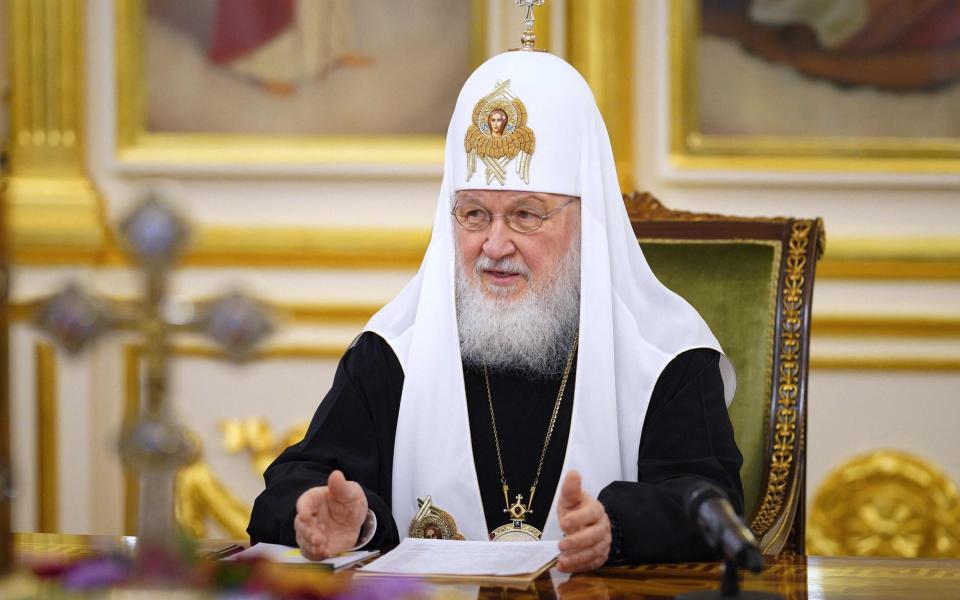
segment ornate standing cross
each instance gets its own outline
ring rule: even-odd
[[[177,471],[197,458],[198,448],[188,433],[175,419],[167,398],[170,335],[176,332],[203,333],[224,349],[231,358],[241,359],[269,334],[272,328],[266,312],[258,303],[236,292],[173,314],[168,294],[169,273],[187,243],[188,231],[185,222],[151,194],[120,223],[119,234],[127,252],[135,258],[143,275],[144,295],[142,299],[124,304],[110,303],[88,294],[72,283],[40,306],[36,323],[70,353],[78,353],[95,339],[111,330],[133,331],[143,336],[146,367],[145,401],[135,422],[126,426],[120,437],[119,451],[125,467],[138,477],[140,486],[136,558],[141,574],[150,570],[147,560],[161,554],[172,560],[182,553],[174,512],[174,483]]]
[[[524,30],[521,36],[522,50],[535,50],[535,36],[533,30],[535,20],[533,11],[534,7],[538,7],[543,5],[544,0],[516,0],[516,4],[520,7],[526,9],[524,20]]]

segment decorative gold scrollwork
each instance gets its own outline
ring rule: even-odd
[[[798,435],[803,436],[802,430],[798,434],[800,378],[800,366],[803,349],[801,333],[803,329],[805,276],[810,231],[815,221],[797,221],[792,224],[785,266],[782,297],[781,337],[780,341],[777,398],[773,424],[774,432],[767,487],[756,515],[751,524],[751,528],[759,537],[767,532],[777,520],[783,506],[790,482],[790,474],[795,467],[794,460]]]
[[[244,419],[229,419],[222,421],[220,425],[223,432],[225,449],[231,454],[237,454],[245,451],[249,452],[251,464],[257,475],[261,475],[275,458],[286,448],[298,442],[304,438],[308,425],[305,421],[288,429],[282,437],[278,440],[271,427],[263,417],[252,416]]]
[[[209,464],[201,459],[180,471],[177,477],[175,503],[178,522],[195,537],[206,537],[208,520],[216,522],[227,536],[235,538],[245,538],[251,507],[237,497],[214,473]],[[227,453],[236,454],[246,451],[250,453],[251,467],[260,476],[270,463],[287,447],[297,442],[303,438],[307,428],[306,422],[290,428],[279,440],[263,417],[249,417],[245,419],[228,419],[221,423]]]
[[[883,450],[855,457],[830,474],[821,486],[812,505],[807,536],[808,553],[812,554],[840,556],[885,556],[915,558],[960,558],[960,499],[956,487],[937,467],[909,454],[893,450]]]
[[[215,521],[228,537],[240,539],[246,537],[246,528],[250,514],[250,507],[234,495],[213,472],[209,464],[201,460],[181,469],[176,479],[175,512],[178,522],[194,537],[207,537],[207,519]]]

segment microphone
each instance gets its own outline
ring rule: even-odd
[[[736,513],[726,495],[720,488],[708,483],[701,483],[696,485],[687,497],[685,505],[688,516],[697,523],[705,540],[710,547],[719,552],[730,562],[756,573],[762,570],[762,559],[757,540],[751,531]]]

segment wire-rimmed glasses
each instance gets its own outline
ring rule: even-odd
[[[495,217],[503,217],[507,225],[513,230],[519,233],[531,233],[541,228],[544,222],[579,198],[572,198],[562,205],[558,207],[545,212],[540,212],[533,208],[522,206],[515,207],[502,214],[493,214],[487,209],[478,203],[471,201],[456,204],[451,212],[461,226],[470,231],[481,231],[489,227]]]

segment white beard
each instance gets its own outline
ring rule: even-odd
[[[580,281],[580,241],[577,235],[555,269],[538,281],[532,279],[528,267],[519,259],[503,259],[495,262],[481,253],[474,265],[476,279],[468,278],[458,254],[456,261],[456,301],[461,357],[464,364],[494,369],[519,371],[540,377],[563,373],[571,346],[579,327]],[[528,279],[528,290],[515,300],[487,296],[481,288],[480,273],[485,269],[516,272]]]

